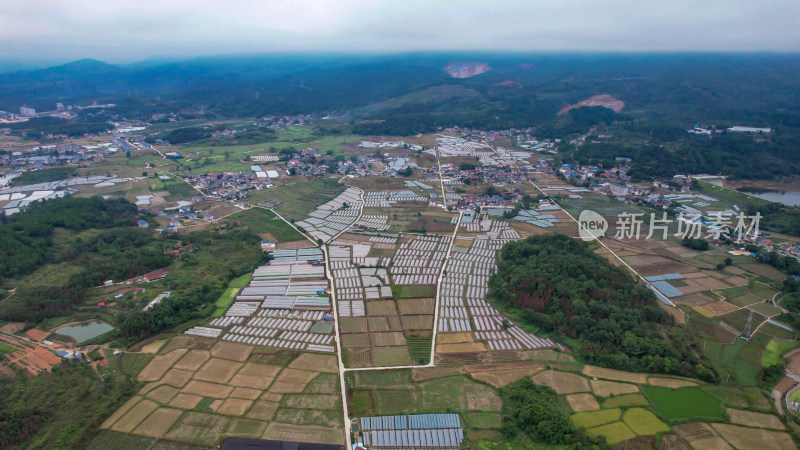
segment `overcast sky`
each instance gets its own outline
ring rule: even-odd
[[[317,51],[360,52],[395,52],[429,50],[582,51],[796,51],[800,50],[800,0],[601,0],[538,0],[518,1],[496,0],[390,0],[137,0],[133,1],[97,0],[0,0],[0,60],[42,59],[67,60],[88,57],[114,62],[128,62],[153,57],[177,57],[239,53]]]

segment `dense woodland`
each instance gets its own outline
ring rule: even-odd
[[[579,449],[600,449],[608,447],[602,438],[589,438],[583,430],[578,430],[570,419],[568,412],[558,404],[556,392],[550,387],[535,384],[530,378],[526,377],[510,384],[501,389],[500,393],[503,400],[503,411],[502,432],[505,438],[519,438],[523,437],[535,442],[566,449],[570,448]]]
[[[12,378],[3,377],[0,381],[0,423],[0,448],[85,448],[94,436],[103,420],[111,414],[136,391],[136,384],[132,377],[117,370],[113,375],[109,373],[101,380],[91,367],[83,361],[65,360],[50,372],[31,377],[20,374]]]
[[[135,206],[123,199],[104,199],[97,197],[88,199],[67,198],[47,202],[10,217],[8,223],[0,225],[1,250],[0,279],[7,288],[17,287],[15,293],[0,304],[0,320],[35,322],[52,317],[73,314],[89,299],[91,289],[110,279],[121,281],[166,267],[169,275],[160,287],[174,294],[144,314],[139,305],[115,318],[123,339],[133,342],[195,318],[207,317],[214,308],[208,307],[221,295],[231,278],[252,270],[268,258],[259,247],[260,237],[246,230],[234,229],[198,231],[179,237],[173,234],[158,236],[134,226],[137,213]],[[54,280],[26,282],[25,277],[48,265],[66,264],[75,269]],[[177,258],[164,253],[180,245],[193,250],[185,252]],[[65,272],[61,266],[57,271]]]
[[[696,341],[687,329],[674,325],[674,319],[658,305],[655,296],[650,290],[634,281],[627,272],[594,253],[590,245],[563,235],[541,235],[506,244],[502,249],[497,274],[490,279],[489,299],[496,305],[517,315],[526,324],[537,328],[539,332],[553,334],[569,342],[574,339],[580,357],[587,363],[624,370],[673,374],[700,378],[711,381],[716,380],[716,374],[708,367],[696,346]]]

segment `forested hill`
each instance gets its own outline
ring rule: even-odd
[[[147,117],[155,111],[199,111],[202,105],[206,113],[240,117],[297,113],[342,114],[351,119],[369,118],[380,120],[362,131],[383,134],[416,134],[440,126],[460,125],[488,129],[534,126],[553,119],[562,107],[605,93],[626,103],[622,113],[637,119],[677,124],[745,122],[755,126],[774,126],[797,119],[800,100],[800,55],[793,54],[612,54],[426,53],[391,55],[267,55],[203,58],[152,65],[113,66],[88,59],[49,69],[0,74],[0,109],[16,112],[23,105],[51,111],[56,102],[88,104],[93,101],[125,104],[114,113]],[[467,78],[452,78],[442,67],[458,61],[484,63],[491,69]]]
[[[497,273],[490,279],[489,299],[499,307],[517,314],[523,322],[536,327],[541,331],[576,342],[581,359],[588,363],[623,370],[674,374],[712,380],[716,379],[715,373],[704,365],[694,339],[686,329],[676,325],[671,315],[660,307],[652,292],[638,283],[623,269],[612,265],[605,259],[594,253],[590,245],[563,235],[556,234],[529,237],[525,240],[506,244],[502,250]]]

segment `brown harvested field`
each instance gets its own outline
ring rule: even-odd
[[[723,289],[729,287],[730,285],[718,279],[711,277],[703,277],[705,278],[687,279],[682,280],[686,285],[678,288],[678,289],[685,294],[692,294],[715,289]]]
[[[219,399],[227,398],[233,389],[231,386],[206,382],[202,381],[192,380],[182,389],[183,393],[195,394],[204,397]]]
[[[340,328],[342,333],[349,333],[368,332],[368,323],[366,318],[340,318]]]
[[[472,378],[489,384],[497,388],[503,387],[524,377],[532,376],[537,374],[545,369],[544,363],[531,363],[515,364],[513,363],[506,365],[466,366],[466,369]]]
[[[161,379],[159,383],[162,384],[167,384],[178,387],[182,387],[186,385],[191,378],[194,372],[183,370],[173,368],[168,371]]]
[[[400,314],[407,315],[411,315],[434,314],[435,299],[431,298],[422,298],[418,299],[401,299],[397,300],[397,306]]]
[[[433,328],[433,323],[434,315],[409,315],[407,316],[400,316],[401,323],[404,330],[429,330]]]
[[[390,316],[389,318],[388,316],[389,329],[392,331],[403,331],[403,327],[400,316]]]
[[[252,419],[268,421],[272,419],[279,406],[280,403],[263,400],[259,400],[254,402],[251,408],[247,412],[245,416]]]
[[[383,332],[390,331],[391,327],[387,318],[389,317],[382,316],[378,317],[368,317],[367,319],[368,327],[370,332]]]
[[[343,347],[366,347],[370,346],[370,337],[369,333],[359,333],[355,334],[341,334],[341,342]]]
[[[241,416],[250,409],[251,405],[254,404],[252,400],[241,399],[237,398],[227,398],[216,411],[217,412],[224,415]]]
[[[698,306],[705,305],[719,301],[721,297],[713,296],[709,296],[704,293],[694,293],[692,294],[687,294],[674,298],[674,302],[678,304],[683,305]]]
[[[674,431],[681,437],[691,442],[692,441],[702,439],[706,439],[714,437],[716,434],[709,424],[701,422],[694,422],[692,423],[678,424],[673,427]]]
[[[349,363],[350,367],[362,367],[371,365],[371,348],[347,348],[347,359]]]
[[[230,395],[230,398],[248,399],[251,400],[258,398],[261,394],[262,390],[238,387],[237,387],[233,389]]]
[[[141,371],[137,377],[139,381],[155,381],[161,379],[170,367],[184,355],[188,351],[184,349],[177,349],[165,354],[154,357]]]
[[[185,335],[179,335],[170,339],[159,351],[162,355],[177,349],[185,349],[189,350],[194,349],[203,349],[207,350],[212,348],[216,341],[214,339]]]
[[[110,416],[101,424],[101,428],[109,428],[121,417],[140,401],[143,399],[137,396],[134,396],[126,402],[120,407]]]
[[[380,301],[369,301],[365,303],[366,311],[368,316],[382,316],[397,315],[397,310],[396,306],[395,301],[391,300],[382,300]]]
[[[291,408],[318,410],[320,409],[329,410],[337,409],[337,403],[341,397],[337,395],[317,394],[301,394],[297,395],[284,395],[283,406]]]
[[[740,449],[787,449],[796,448],[795,444],[788,433],[784,432],[773,431],[757,429],[727,424],[716,423],[711,425],[717,433],[733,446]]]
[[[154,411],[158,406],[155,402],[145,399],[143,399],[132,407],[118,420],[110,428],[115,431],[126,432],[130,432],[140,423]]]
[[[647,376],[643,374],[628,372],[604,368],[589,365],[585,365],[582,373],[588,376],[611,380],[628,382],[638,384],[646,384],[647,380]]]
[[[327,373],[338,373],[338,364],[336,356],[332,355],[327,355],[308,353],[302,353],[287,367],[294,369],[310,370]]]
[[[412,369],[411,378],[415,381],[423,381],[440,378],[457,375],[465,373],[464,367],[432,367],[428,368],[422,368]]]
[[[524,351],[523,354],[526,359],[536,360],[563,362],[574,362],[575,358],[571,354],[551,349],[538,349],[536,350],[532,350]]]
[[[206,350],[191,350],[184,355],[181,359],[177,361],[173,367],[174,368],[186,370],[195,371],[211,358],[210,352]]]
[[[288,368],[281,371],[280,375],[277,377],[276,382],[299,383],[306,384],[315,378],[320,372],[313,371],[294,369]]]
[[[580,394],[572,394],[566,396],[566,400],[570,407],[575,412],[581,412],[599,410],[601,407],[593,395],[586,393],[582,393]]]
[[[700,306],[695,306],[694,309],[707,317],[711,317],[720,315],[728,313],[739,309],[739,307],[725,301],[720,301],[718,302],[710,303]]]
[[[270,392],[283,394],[286,393],[300,393],[304,391],[306,383],[291,382],[283,382],[275,381],[270,387]]]
[[[140,351],[142,353],[150,353],[155,354],[159,352],[162,347],[166,344],[167,340],[159,340],[150,343],[146,345],[144,345]]]
[[[666,377],[648,377],[648,383],[652,385],[657,386],[665,387],[675,389],[693,386],[697,386],[699,383],[693,381],[681,379]]]
[[[374,333],[370,334],[371,346],[375,347],[379,347],[398,346],[406,345],[406,341],[403,333],[397,332],[389,332],[387,333]]]
[[[184,411],[176,409],[163,407],[157,409],[139,424],[133,431],[133,433],[156,438],[160,438],[166,434],[172,426],[178,419]]]
[[[734,409],[726,408],[728,414],[732,423],[754,427],[781,430],[785,430],[785,427],[781,421],[774,415]]]
[[[447,344],[437,344],[436,349],[436,353],[446,354],[459,353],[466,353],[471,352],[475,353],[480,352],[484,352],[488,350],[488,348],[484,342],[470,342],[469,343]]]
[[[530,378],[536,383],[546,385],[552,388],[559,394],[569,394],[583,392],[589,392],[589,386],[587,380],[583,377],[576,374],[564,372],[559,372],[552,370],[546,370]]]
[[[179,389],[175,387],[167,385],[160,385],[148,393],[147,397],[159,403],[165,404],[169,402],[179,391]]]
[[[720,437],[712,437],[710,438],[701,439],[695,440],[690,442],[691,448],[695,450],[734,450],[725,440]]]
[[[639,392],[639,387],[633,384],[623,383],[601,380],[591,380],[590,382],[595,395],[602,397],[608,397],[614,395],[630,394]]]
[[[239,370],[243,365],[243,363],[223,359],[213,358],[205,363],[194,375],[195,380],[207,381],[221,383],[227,383]]]
[[[220,341],[211,348],[211,355],[215,357],[234,360],[237,361],[246,361],[255,347],[247,345],[229,342]]]
[[[273,380],[276,375],[280,372],[281,368],[277,366],[253,363],[246,363],[230,381],[229,384],[234,386],[241,387],[259,389],[266,389]]]
[[[344,445],[344,434],[343,430],[323,427],[303,425],[296,425],[275,423],[271,423],[264,434],[263,438],[271,440],[280,440],[294,442],[303,442],[327,444]]]
[[[220,439],[229,421],[227,417],[193,411],[184,413],[172,428],[166,437],[178,441],[196,443],[204,445],[215,445]]]
[[[169,402],[169,406],[171,406],[182,409],[194,409],[199,403],[203,398],[203,397],[196,395],[183,393],[179,393]]]
[[[768,278],[774,281],[780,281],[786,278],[784,274],[778,270],[768,265],[759,263],[760,264],[747,264],[745,268],[746,270],[755,274],[763,277]]]
[[[407,347],[403,346],[404,347],[380,347],[372,349],[373,363],[377,366],[389,366],[410,365],[412,362]]]
[[[263,435],[268,424],[264,422],[254,420],[239,418],[233,418],[231,421],[225,433],[226,437],[240,437],[245,438],[260,439]]]
[[[439,333],[437,336],[437,344],[450,344],[455,343],[474,342],[474,338],[471,332],[459,332],[457,333]]]

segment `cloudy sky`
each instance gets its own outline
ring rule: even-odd
[[[428,50],[590,51],[800,51],[800,0],[600,0],[536,0],[518,1],[496,0],[271,0],[138,0],[134,1],[94,0],[0,0],[0,60],[66,60],[89,57],[115,62],[128,62],[153,57],[178,57],[237,53],[316,51],[359,52],[394,52]]]

